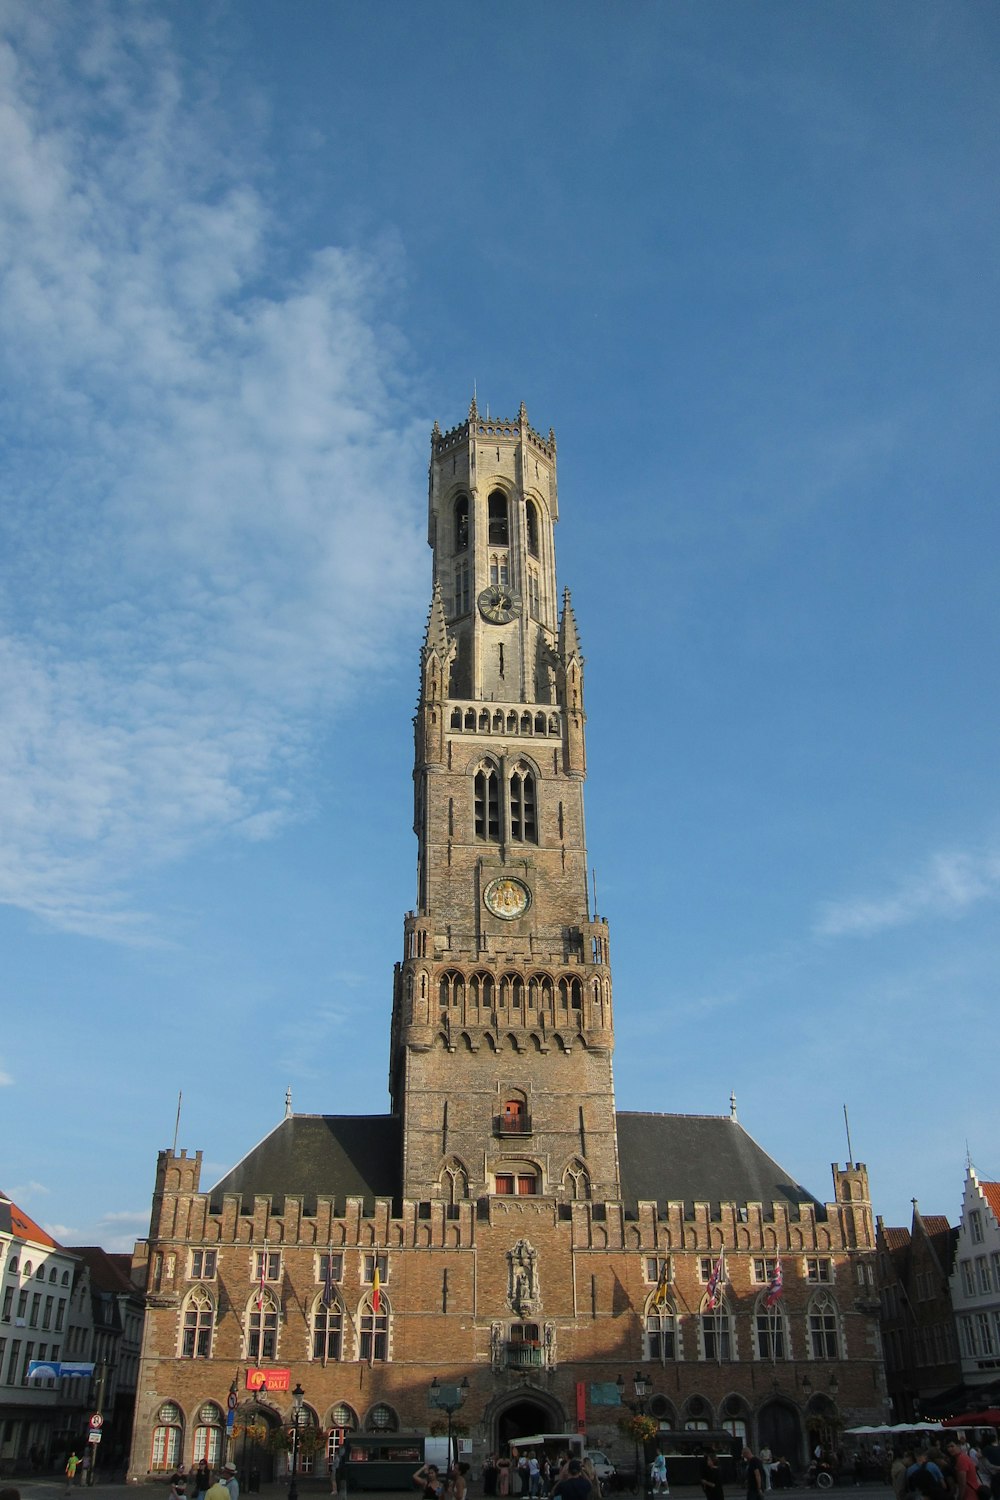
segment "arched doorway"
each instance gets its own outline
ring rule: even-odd
[[[758,1438],[758,1452],[764,1447],[770,1448],[774,1461],[784,1456],[793,1465],[801,1462],[803,1455],[803,1443],[802,1426],[798,1410],[789,1403],[776,1399],[768,1402],[760,1409],[757,1420]]]
[[[568,1430],[565,1415],[560,1404],[540,1391],[522,1387],[517,1392],[498,1397],[484,1413],[488,1445],[497,1454],[507,1452],[511,1443],[516,1443],[518,1438],[545,1432],[564,1432]]]
[[[245,1493],[273,1480],[274,1474],[274,1451],[272,1445],[272,1435],[281,1424],[276,1412],[256,1401],[242,1403],[235,1413],[233,1436],[233,1462],[237,1465],[238,1477],[241,1492]]]

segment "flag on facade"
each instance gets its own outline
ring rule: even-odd
[[[263,1306],[267,1252],[266,1248],[260,1255],[260,1276],[257,1300],[257,1311],[261,1311]]]
[[[724,1251],[722,1251],[711,1273],[706,1290],[706,1306],[709,1310],[713,1310],[721,1299],[720,1284],[723,1278],[724,1262]]]
[[[783,1276],[780,1258],[775,1261],[773,1272],[769,1282],[765,1298],[765,1307],[770,1309],[778,1302],[783,1292]]]
[[[332,1251],[325,1256],[325,1267],[324,1284],[321,1302],[323,1307],[328,1310],[333,1306],[332,1255]]]
[[[379,1316],[381,1309],[381,1295],[380,1291],[381,1281],[379,1268],[377,1258],[376,1260],[373,1279],[372,1307],[374,1315]]]
[[[653,1301],[654,1306],[663,1306],[668,1300],[668,1281],[669,1261],[665,1260],[662,1264]]]

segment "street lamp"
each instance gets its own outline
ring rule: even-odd
[[[450,1470],[453,1458],[452,1441],[453,1414],[465,1403],[470,1387],[468,1376],[464,1377],[460,1384],[440,1384],[436,1375],[432,1380],[428,1395],[429,1404],[437,1409],[445,1411],[447,1415],[447,1453],[446,1478]]]
[[[620,1374],[616,1382],[620,1399],[635,1416],[645,1416],[647,1400],[652,1390],[651,1382],[643,1373],[637,1372],[633,1381],[635,1401],[624,1402],[625,1380]],[[635,1489],[638,1493],[640,1481],[640,1466],[645,1476],[645,1466],[644,1453],[641,1449],[640,1439],[637,1432],[635,1438]],[[642,1482],[645,1488],[645,1477]]]
[[[290,1480],[288,1490],[288,1500],[298,1500],[297,1471],[299,1440],[299,1434],[304,1412],[303,1404],[304,1390],[298,1382],[292,1393],[292,1451]]]

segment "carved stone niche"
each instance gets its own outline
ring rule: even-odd
[[[508,1302],[515,1313],[523,1319],[532,1317],[542,1308],[538,1276],[537,1253],[527,1240],[522,1238],[508,1251]]]

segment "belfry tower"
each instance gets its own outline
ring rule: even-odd
[[[474,400],[466,422],[446,433],[433,428],[429,481],[429,543],[434,554],[432,599],[421,661],[421,691],[415,723],[415,830],[419,845],[417,907],[405,919],[404,958],[396,969],[389,1071],[393,1111],[403,1122],[403,1197],[453,1202],[487,1193],[612,1200],[620,1197],[612,1066],[613,1024],[607,924],[589,912],[583,798],[586,765],[583,660],[568,592],[558,601],[553,535],[558,515],[555,438],[532,430],[523,404],[514,420],[482,418]]]

